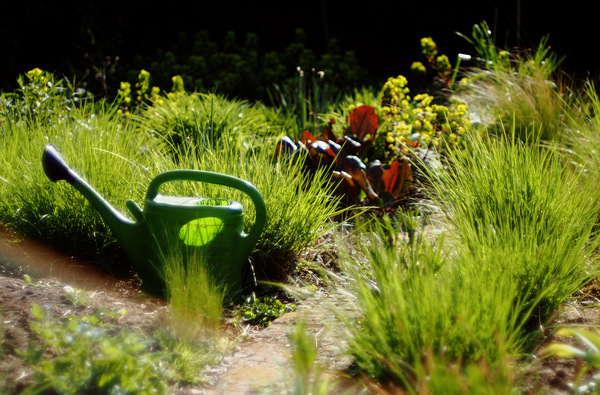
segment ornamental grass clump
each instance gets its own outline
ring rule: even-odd
[[[558,152],[541,148],[532,141],[523,144],[511,134],[498,139],[484,138],[485,132],[469,129],[466,150],[450,151],[448,170],[428,173],[433,201],[440,211],[446,238],[415,236],[405,238],[387,222],[373,225],[371,232],[356,238],[359,250],[341,260],[344,282],[349,292],[343,297],[349,310],[333,309],[344,322],[351,352],[359,369],[381,382],[400,384],[412,391],[433,390],[447,385],[476,393],[493,388],[508,392],[516,373],[512,369],[515,359],[538,344],[539,336],[535,329],[570,295],[598,274],[598,265],[594,253],[599,245],[594,230],[600,207],[600,199],[595,182],[570,166]],[[487,374],[476,374],[478,367],[485,367]]]
[[[442,240],[431,243],[420,237],[413,242],[405,241],[389,223],[374,224],[358,245],[360,251],[342,259],[342,269],[346,274],[350,294],[345,297],[356,310],[349,312],[335,309],[345,326],[350,354],[354,356],[356,365],[366,374],[385,384],[393,383],[414,389],[427,384],[429,373],[445,378],[441,366],[460,371],[463,366],[481,362],[497,370],[504,363],[510,348],[514,347],[517,339],[511,335],[519,324],[510,318],[514,307],[505,298],[513,292],[514,285],[499,273],[482,272],[475,262],[468,262],[460,268],[456,267],[452,259],[444,253],[444,244]],[[424,362],[429,354],[430,364]],[[436,365],[443,360],[446,365]]]
[[[587,173],[592,177],[597,178],[600,176],[600,155],[597,148],[600,144],[600,115],[600,99],[593,83],[589,81],[585,85],[584,92],[572,102],[569,110],[568,127],[565,128],[563,142],[563,147],[570,158]]]
[[[210,269],[207,265],[207,259],[200,253],[192,253],[185,256],[178,249],[166,252],[162,256],[162,267],[161,274],[164,280],[166,291],[166,298],[169,302],[172,321],[174,331],[181,337],[192,339],[199,337],[212,337],[217,336],[224,310],[225,291],[224,287],[216,282],[210,275]]]
[[[115,245],[111,232],[105,226],[98,213],[83,196],[67,183],[53,184],[44,173],[41,161],[42,153],[46,144],[54,144],[68,164],[106,199],[118,209],[126,212],[125,203],[128,198],[137,199],[142,197],[150,179],[136,136],[127,125],[118,121],[113,109],[101,103],[88,103],[70,109],[67,118],[64,111],[50,112],[41,123],[32,116],[27,122],[5,122],[0,127],[0,151],[6,154],[0,156],[0,224],[22,235],[49,242],[59,249],[81,257],[96,259],[101,254],[110,255]]]
[[[151,105],[145,107],[135,119],[139,124],[139,128],[152,136],[165,152],[169,152],[175,159],[193,153],[189,150],[217,150],[237,148],[236,145],[254,146],[252,136],[271,133],[267,119],[260,108],[246,101],[241,100],[229,99],[223,96],[210,93],[193,93],[179,92],[168,94],[152,101]]]
[[[571,98],[569,88],[555,76],[562,61],[550,48],[547,37],[543,38],[535,50],[518,52],[499,49],[494,45],[488,25],[484,23],[473,26],[472,36],[460,35],[474,47],[479,56],[477,64],[466,72],[455,95],[470,106],[473,116],[473,122],[484,124],[497,133],[502,133],[503,125],[514,124],[515,136],[523,141],[532,140],[527,136],[534,132],[539,135],[539,139],[545,142],[560,140],[567,121],[568,102]]]
[[[594,180],[586,177],[555,150],[540,148],[539,136],[523,142],[515,138],[516,130],[512,129],[499,138],[486,138],[474,131],[469,134],[468,150],[451,152],[450,157],[450,171],[437,173],[430,178],[435,190],[434,199],[452,225],[452,234],[456,239],[457,252],[465,259],[478,261],[494,270],[500,270],[518,284],[519,299],[536,310],[536,317],[545,318],[563,301],[598,272],[593,253],[598,244],[594,229],[600,210],[598,189]]]

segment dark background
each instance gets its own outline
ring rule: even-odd
[[[231,1],[188,1],[170,0],[158,2],[134,1],[47,1],[21,0],[1,3],[0,12],[0,90],[14,89],[17,75],[36,67],[67,75],[83,72],[96,62],[119,59],[117,68],[127,68],[135,54],[151,58],[159,47],[167,48],[175,42],[180,31],[191,35],[200,30],[207,30],[212,40],[220,41],[228,31],[257,33],[261,50],[281,50],[293,40],[295,28],[302,27],[308,36],[308,45],[316,51],[325,51],[328,38],[338,38],[342,50],[355,50],[360,65],[376,77],[384,78],[404,72],[419,55],[419,38],[430,35],[451,59],[459,52],[471,52],[471,47],[454,32],[470,33],[472,26],[485,20],[492,28],[498,45],[533,47],[545,35],[549,34],[551,47],[560,55],[567,56],[563,69],[582,78],[596,74],[598,61],[597,24],[590,2],[576,1],[554,3],[538,1],[517,0],[500,2],[450,0],[446,1],[407,1],[373,0],[356,2],[332,0]]]

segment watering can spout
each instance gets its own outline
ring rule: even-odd
[[[109,227],[121,244],[129,257],[135,260],[135,255],[131,253],[137,250],[141,240],[139,234],[139,227],[138,223],[130,220],[111,205],[96,191],[84,180],[71,169],[70,169],[57,150],[53,145],[50,144],[45,147],[42,157],[42,165],[45,173],[50,180],[54,182],[65,180],[80,192],[100,214],[105,223]],[[132,212],[133,216],[137,219],[141,218],[142,213],[141,209],[132,201],[128,201],[127,206]]]

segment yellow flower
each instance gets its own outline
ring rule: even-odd
[[[444,76],[449,74],[451,70],[451,65],[446,55],[441,55],[437,57],[436,61],[440,75]]]
[[[172,92],[177,93],[185,93],[183,78],[179,75],[177,75],[172,77],[172,81],[173,85]]]
[[[437,53],[437,47],[435,43],[431,37],[425,37],[421,39],[421,41],[422,53],[427,57],[429,58],[435,56]]]
[[[28,78],[32,79],[36,77],[40,76],[44,73],[43,72],[42,70],[38,68],[34,68],[26,73],[28,77]]]
[[[421,73],[425,73],[426,71],[426,69],[424,65],[420,62],[413,62],[411,66],[411,70]]]

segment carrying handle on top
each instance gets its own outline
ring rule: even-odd
[[[148,188],[146,196],[146,200],[152,200],[156,197],[161,186],[167,182],[178,181],[190,181],[203,182],[235,188],[247,194],[251,199],[255,207],[255,222],[249,234],[245,238],[253,245],[258,239],[266,222],[266,206],[261,194],[251,183],[229,175],[201,170],[170,170],[162,173],[156,176],[151,182]]]

